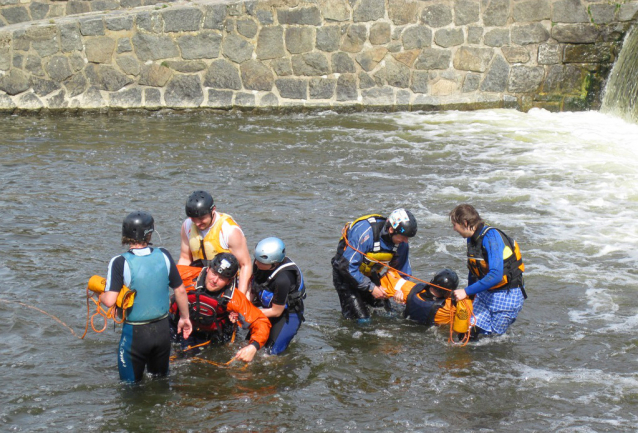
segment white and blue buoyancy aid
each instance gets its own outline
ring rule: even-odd
[[[291,260],[287,256],[280,265],[267,279],[265,283],[257,285],[256,286],[257,297],[264,308],[271,308],[274,294],[271,286],[275,277],[280,271],[285,270],[293,271],[296,276],[296,281],[295,288],[289,292],[286,304],[286,308],[293,310],[303,310],[303,301],[306,297],[305,286],[303,276],[298,266]]]
[[[129,288],[136,291],[135,301],[125,319],[129,323],[154,321],[166,317],[169,307],[169,283],[168,272],[164,254],[158,249],[153,249],[150,255],[138,256],[130,252],[122,254],[130,268],[131,280]]]

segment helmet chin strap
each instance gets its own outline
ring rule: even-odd
[[[391,227],[388,227],[384,226],[381,230],[380,237],[385,241],[390,244],[393,244],[392,239],[392,234],[394,233],[390,233],[389,228]]]

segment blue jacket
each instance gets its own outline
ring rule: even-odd
[[[470,272],[468,278],[468,286],[465,290],[468,295],[473,295],[483,291],[487,290],[501,282],[503,275],[503,251],[505,247],[501,236],[497,230],[489,230],[485,235],[483,239],[482,244],[487,254],[487,259],[489,267],[489,271],[486,276],[479,280]],[[467,239],[468,244],[473,241],[471,237]],[[489,228],[485,226],[484,230]]]
[[[355,248],[364,253],[373,252],[374,244],[372,226],[368,221],[364,220],[358,222],[348,231],[347,235],[349,243]],[[364,259],[362,254],[347,246],[343,254],[344,259],[349,262],[348,271],[357,282],[359,290],[373,290],[375,285],[368,277],[362,274],[359,268]],[[398,247],[394,258],[391,265],[405,274],[411,275],[412,271],[409,259],[409,243],[401,243]],[[382,250],[392,251],[395,246],[391,243],[386,242],[382,236],[380,240]]]

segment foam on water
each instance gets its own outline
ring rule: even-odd
[[[592,317],[611,322],[615,319],[614,295],[604,295],[613,287],[607,274],[613,275],[615,284],[620,279],[635,290],[636,284],[632,274],[633,264],[638,257],[638,225],[634,224],[638,210],[638,126],[614,117],[596,112],[578,113],[551,113],[538,108],[527,113],[505,110],[494,110],[465,113],[450,112],[431,114],[412,113],[388,116],[398,124],[410,128],[405,140],[412,142],[415,158],[424,147],[454,155],[446,170],[434,170],[426,183],[430,185],[421,205],[428,206],[433,199],[454,203],[460,200],[474,203],[488,222],[510,231],[524,245],[528,274],[559,278],[582,288],[587,301],[587,310],[574,310],[569,313],[570,320],[580,324]],[[438,239],[437,252],[448,252],[448,244]],[[457,181],[459,175],[470,176],[473,180],[461,183]],[[514,218],[509,202],[521,210]],[[445,221],[447,214],[439,213],[439,221]],[[498,140],[494,140],[494,130],[498,131]]]
[[[617,431],[634,429],[636,333],[638,326],[636,286],[638,186],[637,127],[598,113],[555,114],[544,111],[491,110],[468,113],[375,113],[268,116],[153,115],[140,117],[119,116],[51,120],[19,118],[3,124],[3,228],[0,233],[6,296],[27,299],[78,326],[85,324],[82,296],[88,274],[104,272],[108,259],[117,253],[121,216],[136,207],[151,207],[169,251],[178,251],[185,193],[200,188],[213,188],[220,210],[237,217],[251,245],[265,235],[281,235],[308,281],[307,318],[290,350],[280,357],[259,356],[247,369],[216,370],[205,364],[180,360],[173,366],[170,394],[149,392],[156,382],[148,381],[144,395],[156,395],[161,409],[134,393],[124,403],[114,362],[118,335],[111,331],[76,342],[39,318],[0,306],[4,316],[5,394],[12,397],[0,412],[0,422],[30,431],[55,422],[81,425],[78,407],[104,417],[93,424],[117,430],[177,428],[193,430],[247,428],[246,415],[264,430],[323,430],[420,431],[436,426],[471,431]],[[414,275],[427,280],[441,267],[451,267],[466,282],[464,241],[449,227],[448,211],[462,201],[474,204],[486,220],[516,238],[523,249],[529,298],[515,324],[504,337],[487,338],[465,347],[449,346],[447,329],[427,329],[389,313],[375,312],[369,325],[361,326],[342,319],[332,284],[330,263],[343,223],[357,216],[405,205],[417,215],[420,230],[410,244]],[[214,362],[226,362],[245,342],[241,338],[231,346],[204,355]],[[41,413],[41,386],[47,387],[49,409]],[[64,361],[64,369],[52,370],[47,354]],[[69,389],[68,382],[88,384]]]

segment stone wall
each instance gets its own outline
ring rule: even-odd
[[[158,3],[166,3],[173,0],[42,0],[38,1],[20,0],[0,0],[0,27],[12,24],[60,17],[68,15],[73,15],[94,12],[98,12],[122,9],[129,9],[146,5],[154,5]]]
[[[622,38],[638,16],[638,1],[544,0],[316,0],[206,1],[175,3],[66,16],[0,27],[0,110],[169,108],[264,109],[286,108],[461,109],[513,107],[525,110],[536,106],[554,110],[578,110],[598,107],[603,83],[622,44]]]

